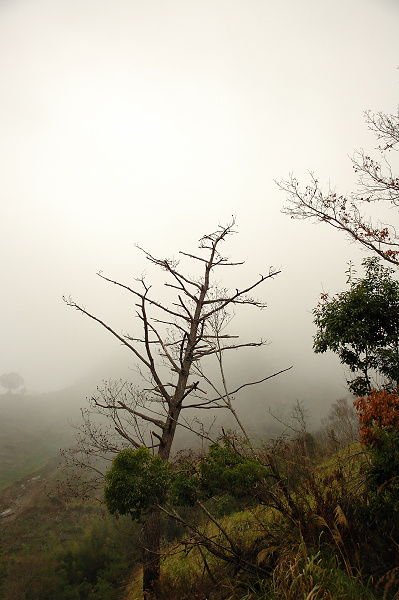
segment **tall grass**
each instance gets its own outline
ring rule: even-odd
[[[399,568],[373,578],[366,560],[373,542],[362,540],[362,523],[356,514],[356,506],[364,501],[364,478],[361,470],[366,456],[358,443],[323,461],[310,461],[298,452],[298,446],[279,445],[275,455],[265,457],[264,462],[273,462],[273,477],[257,490],[257,497],[251,508],[242,509],[219,519],[219,527],[212,522],[204,523],[203,535],[226,549],[230,540],[238,550],[236,563],[229,563],[216,557],[206,549],[199,539],[187,537],[175,543],[164,559],[161,580],[162,600],[201,600],[208,598],[215,600],[385,600],[395,597],[399,574]]]

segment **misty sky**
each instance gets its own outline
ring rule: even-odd
[[[179,249],[193,251],[200,236],[236,215],[239,234],[230,240],[226,252],[235,258],[247,260],[247,267],[227,276],[229,285],[239,288],[272,266],[282,268],[282,273],[257,293],[269,303],[265,312],[248,314],[237,326],[241,333],[271,340],[256,364],[262,372],[295,365],[280,385],[295,390],[299,381],[318,391],[324,386],[332,398],[345,394],[344,373],[335,357],[312,355],[312,311],[322,291],[336,292],[344,287],[346,264],[350,259],[359,264],[365,253],[330,228],[292,220],[280,213],[285,198],[273,182],[293,172],[305,182],[308,168],[346,193],[355,181],[348,155],[361,146],[372,152],[377,143],[364,124],[364,110],[395,112],[398,104],[399,64],[399,3],[395,0],[111,0],[0,0],[0,105],[1,290],[0,299],[1,333],[0,373],[18,370],[25,378],[29,392],[40,392],[68,386],[113,356],[129,364],[130,358],[107,333],[62,303],[62,294],[70,295],[120,330],[131,331],[137,326],[125,295],[96,277],[97,270],[129,284],[148,267],[133,244],[137,243],[160,257],[176,255]],[[164,280],[148,269],[148,278],[160,283]]]

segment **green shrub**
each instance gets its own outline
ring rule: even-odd
[[[159,456],[153,456],[147,448],[142,447],[135,450],[131,449],[122,450],[113,459],[112,466],[105,475],[105,483],[104,496],[107,507],[111,514],[129,515],[135,519],[141,519],[143,515],[151,506],[164,503],[167,499],[170,477],[169,464],[164,462]]]

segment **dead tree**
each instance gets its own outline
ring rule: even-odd
[[[214,356],[221,365],[221,358],[227,351],[263,345],[264,341],[238,343],[235,336],[220,331],[220,327],[215,328],[215,319],[233,308],[244,306],[262,309],[267,305],[252,296],[252,291],[265,281],[277,275],[281,271],[270,268],[266,275],[259,275],[256,281],[231,291],[217,287],[218,271],[221,267],[234,267],[244,263],[233,262],[221,254],[220,247],[229,235],[235,233],[233,220],[229,225],[202,237],[199,242],[199,254],[180,252],[182,256],[199,266],[201,275],[197,278],[183,273],[177,260],[159,259],[143,249],[144,255],[149,262],[166,272],[169,280],[164,284],[175,293],[174,303],[167,304],[151,296],[151,287],[143,277],[137,280],[137,289],[99,274],[102,279],[119,287],[132,296],[141,333],[122,335],[102,320],[69,298],[65,300],[67,304],[98,323],[107,330],[132,353],[148,386],[140,390],[130,384],[122,383],[107,384],[98,397],[90,399],[92,407],[110,419],[111,428],[105,431],[95,426],[90,419],[90,411],[84,412],[85,421],[80,442],[83,455],[105,456],[119,451],[123,446],[139,447],[144,445],[152,449],[165,461],[169,460],[177,426],[194,430],[196,425],[184,418],[184,411],[188,409],[210,409],[231,408],[231,397],[245,387],[260,383],[278,374],[264,376],[257,381],[245,382],[228,391],[223,371],[221,391],[212,382],[202,361]],[[151,590],[159,577],[160,553],[159,509],[154,509],[146,518],[143,527],[143,590]]]

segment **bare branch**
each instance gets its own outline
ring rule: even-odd
[[[214,309],[202,315],[201,319],[206,320],[213,314],[222,310],[231,304],[250,304],[259,308],[265,308],[267,304],[250,299],[244,300],[246,299],[240,300],[240,297],[246,294],[251,291],[265,281],[272,278],[282,272],[279,270],[277,271],[271,270],[267,276],[260,275],[260,279],[250,286],[245,289],[241,291],[237,290],[236,294],[231,297],[221,301],[220,305]]]
[[[358,177],[358,190],[348,195],[338,194],[331,188],[323,192],[316,177],[310,172],[311,183],[302,190],[296,178],[291,173],[288,179],[276,182],[279,188],[287,194],[288,205],[281,211],[295,219],[311,219],[317,223],[324,222],[345,233],[351,240],[355,241],[392,264],[399,265],[399,238],[394,227],[381,222],[373,224],[372,219],[361,213],[360,206],[378,202],[388,203],[397,208],[399,204],[399,178],[394,175],[387,159],[387,152],[394,150],[399,142],[399,115],[390,115],[382,113],[373,114],[369,111],[364,114],[369,128],[383,144],[378,149],[382,157],[382,161],[373,159],[362,150],[356,152],[352,160],[352,166]]]
[[[174,371],[179,372],[179,368],[176,363],[173,359],[168,351],[166,346],[171,344],[165,344],[157,330],[149,323],[150,328],[154,333],[157,336],[159,344],[160,344],[163,350],[165,355],[171,364],[173,368]]]
[[[281,370],[277,372],[263,378],[257,381],[247,382],[238,387],[229,393],[229,395],[233,395],[242,389],[249,386],[257,385],[288,371],[294,367],[292,366]],[[203,403],[204,404],[188,405],[184,406],[184,408],[197,408],[202,407],[206,404],[210,404],[221,400],[226,397],[226,393],[218,397],[214,398]]]
[[[143,299],[144,295],[140,293],[126,285],[106,277],[99,271],[98,276],[105,280],[126,290],[135,295],[141,299]],[[147,297],[146,300],[150,305],[155,306],[161,310],[167,313],[179,318],[186,319],[183,315],[164,306],[160,303]],[[144,280],[138,280],[142,282]]]
[[[264,346],[267,343],[262,341],[257,342],[238,344],[230,346],[224,346],[219,349],[217,348],[211,348],[208,350],[199,351],[195,354],[196,358],[200,358],[204,356],[208,356],[229,350],[234,350],[242,348],[257,347]],[[238,337],[237,335],[233,337]]]
[[[157,426],[158,427],[163,430],[165,427],[165,423],[157,419],[153,418],[148,415],[147,415],[129,407],[123,402],[119,400],[118,403],[120,407],[133,415],[134,415]]]
[[[128,441],[133,447],[138,448],[142,445],[138,443],[138,442],[131,437],[123,430],[119,427],[115,426],[115,430],[117,431],[119,435]]]
[[[83,314],[84,314],[93,320],[97,322],[106,329],[124,345],[130,349],[136,356],[139,360],[147,366],[147,368],[150,368],[150,365],[146,359],[139,353],[135,347],[128,343],[126,339],[120,335],[103,321],[94,315],[90,313],[76,303],[70,298],[63,297],[64,302],[69,306],[74,308]]]

